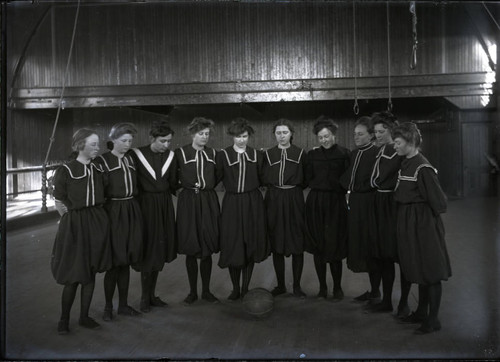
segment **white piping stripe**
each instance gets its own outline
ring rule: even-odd
[[[152,178],[156,180],[156,175],[154,170],[147,160],[146,159],[142,152],[138,149],[134,148],[133,150],[137,155],[140,161],[152,177]]]
[[[162,168],[162,171],[161,176],[163,177],[167,171],[170,166],[173,159],[174,153],[172,152],[171,151],[165,163]]]

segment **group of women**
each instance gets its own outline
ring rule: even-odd
[[[272,126],[277,145],[262,152],[247,145],[255,130],[246,119],[239,117],[231,122],[227,133],[233,137],[233,145],[218,151],[207,145],[215,124],[211,119],[195,117],[187,127],[193,142],[173,151],[168,148],[175,133],[166,121],[154,123],[150,131],[150,144],[132,149],[132,142],[137,131],[132,123],[115,124],[109,135],[109,151],[99,156],[99,138],[95,131],[80,128],[73,136],[74,159],[59,168],[54,176],[54,195],[61,218],[53,249],[51,268],[56,281],[63,285],[61,317],[58,324],[59,334],[68,334],[70,313],[79,283],[81,287],[80,325],[94,330],[100,325],[88,315],[97,272],[105,272],[104,285],[105,304],[103,320],[113,320],[113,296],[116,288],[119,295],[118,314],[132,316],[141,314],[127,303],[131,267],[141,273],[141,311],[147,313],[153,307],[162,307],[167,304],[156,295],[157,278],[165,263],[173,261],[179,253],[184,255],[190,290],[183,302],[187,306],[198,300],[198,269],[202,286],[201,299],[214,304],[219,301],[210,291],[213,254],[220,253],[218,266],[228,269],[233,288],[227,300],[238,300],[248,292],[254,266],[271,254],[278,284],[271,292],[275,297],[287,292],[285,280],[285,257],[292,256],[293,296],[306,298],[300,284],[305,252],[312,253],[319,284],[318,298],[328,298],[326,275],[328,263],[333,279],[333,301],[342,301],[342,260],[346,258],[349,270],[368,273],[371,290],[355,298],[359,302],[366,301],[373,312],[392,312],[392,290],[395,277],[395,263],[399,262],[401,273],[401,295],[397,315],[403,322],[422,323],[416,333],[429,333],[440,329],[438,315],[441,293],[441,281],[452,275],[444,238],[444,229],[439,214],[446,210],[446,200],[437,180],[437,172],[419,152],[420,132],[414,123],[398,124],[390,113],[382,112],[357,120],[354,132],[356,149],[352,152],[336,143],[337,126],[333,120],[321,116],[312,127],[320,146],[307,152],[293,144],[294,126],[288,119],[280,119]],[[419,307],[410,315],[407,301],[411,283],[419,283]],[[215,188],[221,181],[225,191],[221,208]],[[172,199],[173,194],[178,196],[176,213]],[[380,283],[383,283],[383,298],[380,302]],[[311,188],[304,201],[304,188]]]

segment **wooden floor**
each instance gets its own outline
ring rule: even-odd
[[[61,287],[53,280],[49,266],[52,245],[57,226],[56,221],[45,221],[41,224],[7,232],[7,258],[6,359],[187,359],[258,359],[429,358],[500,358],[499,345],[499,301],[500,273],[499,201],[496,197],[450,201],[448,213],[444,215],[448,245],[454,276],[444,284],[440,317],[443,327],[440,332],[422,336],[412,334],[415,326],[398,324],[390,314],[367,314],[361,305],[352,302],[352,298],[369,288],[366,274],[355,274],[344,268],[343,286],[346,298],[339,303],[315,299],[318,287],[311,256],[306,254],[302,285],[309,298],[301,300],[289,295],[277,297],[272,315],[264,320],[254,320],[244,313],[241,303],[225,301],[232,287],[227,271],[217,267],[218,255],[214,257],[212,291],[223,303],[212,305],[200,300],[187,308],[180,303],[189,291],[183,256],[165,267],[158,280],[158,293],[170,306],[136,317],[119,316],[112,322],[102,322],[101,317],[104,304],[102,274],[98,275],[91,313],[102,325],[101,330],[91,331],[78,327],[79,296],[75,302],[70,323],[71,334],[63,336],[57,334],[56,327],[59,316]],[[272,289],[276,284],[271,258],[256,266],[251,286]],[[138,273],[132,272],[129,303],[138,309],[140,293]],[[287,259],[287,287],[291,290],[291,261]],[[415,308],[417,289],[414,285],[410,299],[411,307]],[[396,285],[392,303],[397,304],[400,288]]]

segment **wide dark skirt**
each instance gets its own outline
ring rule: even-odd
[[[267,237],[266,226],[266,212],[262,193],[258,189],[244,193],[225,193],[222,204],[220,236],[220,257],[218,265],[222,268],[229,267],[242,267],[246,265],[250,262],[260,262],[266,259],[270,253],[270,245]]]
[[[347,241],[348,237],[347,230],[347,208],[344,194],[331,191],[310,190],[305,205],[305,221],[307,239],[306,246],[306,251],[323,258],[324,262],[329,262],[340,261],[347,256]]]
[[[450,262],[445,241],[445,232],[442,220],[439,215],[435,216],[432,211],[429,205],[425,203],[416,203],[412,204],[400,204],[398,208],[397,236],[398,240],[398,250],[400,261],[400,265],[407,280],[413,283],[424,284],[433,284],[442,280],[446,280],[452,275]]]
[[[162,193],[144,193],[139,198],[139,202],[143,217],[143,224],[144,230],[143,235],[143,258],[139,268],[143,272],[160,271],[164,268],[164,263],[173,261],[177,255],[177,238],[174,209],[171,194],[167,192]]]
[[[111,200],[104,204],[110,221],[111,231],[112,259],[113,266],[123,266],[130,265],[137,270],[138,266],[142,259],[143,255],[143,223],[141,210],[138,202],[135,198],[128,200]]]
[[[301,254],[304,250],[305,225],[304,224],[304,197],[302,188],[296,187],[289,189],[282,189],[270,187],[266,193],[265,202],[267,214],[267,225],[268,233],[271,245],[271,250],[275,253],[282,254],[286,256],[293,254]]]
[[[397,220],[397,204],[394,198],[393,192],[376,192],[374,201],[375,209],[375,215],[377,231],[377,238],[371,250],[371,256],[375,258],[392,260],[397,263],[398,259],[396,226]]]
[[[70,210],[61,217],[53,248],[51,260],[51,267],[52,273],[57,283],[65,285],[75,283],[86,284],[93,281],[96,273],[108,270],[112,267],[112,253],[111,248],[108,217],[104,208],[97,206],[74,210]]]
[[[377,233],[374,208],[375,192],[370,192],[366,193],[351,193],[349,200],[348,225],[348,230],[349,236],[348,247],[347,264],[348,268],[354,272],[369,272],[368,262],[377,239]]]
[[[177,206],[177,228],[179,244],[178,247],[178,253],[202,258],[218,252],[220,248],[219,241],[220,206],[217,194],[214,190],[200,190],[199,192],[189,189],[183,189],[179,195]]]

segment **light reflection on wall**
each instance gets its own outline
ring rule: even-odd
[[[491,69],[489,62],[488,56],[484,50],[480,52],[482,59],[482,66],[483,70],[487,72],[485,78],[485,83],[483,83],[482,87],[486,94],[481,96],[481,105],[484,107],[488,105],[490,101],[490,98],[493,93],[493,84],[495,81],[496,75],[495,71]],[[488,52],[490,57],[492,61],[496,67],[497,61],[497,50],[496,44],[492,44],[488,46]]]

